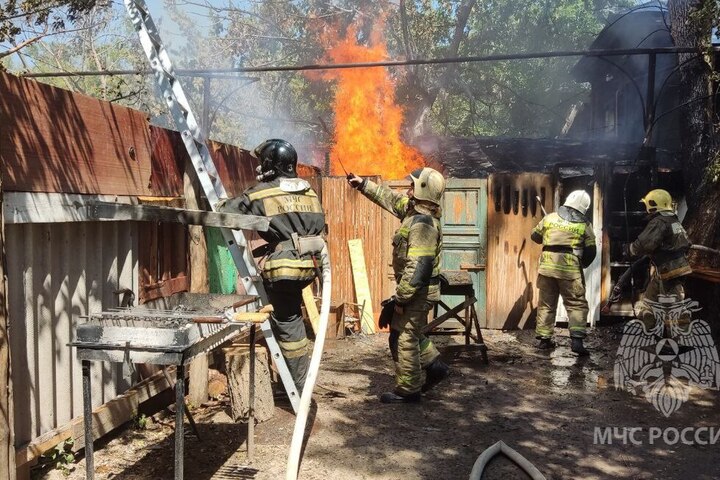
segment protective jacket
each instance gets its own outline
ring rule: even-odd
[[[661,279],[668,280],[693,273],[686,256],[691,244],[687,234],[674,212],[662,211],[651,215],[649,223],[634,242],[630,246],[630,253],[634,256],[648,255],[656,267]]]
[[[538,273],[548,277],[569,280],[582,278],[582,269],[589,267],[596,255],[596,241],[592,226],[580,212],[562,205],[557,212],[553,212],[545,216],[532,231],[531,238],[535,242],[543,245]]]
[[[367,179],[359,189],[368,198],[400,219],[401,223],[393,238],[393,272],[397,284],[396,301],[400,305],[408,303],[417,293],[427,292],[426,299],[430,301],[440,300],[439,281],[439,268],[442,249],[441,211],[439,207],[434,208],[423,204],[417,204],[406,195],[394,192]]]
[[[267,249],[269,253],[262,267],[262,277],[267,282],[275,282],[283,280],[310,281],[316,277],[316,264],[312,254],[300,255],[297,249],[297,238],[321,235],[325,227],[325,220],[321,204],[316,193],[307,181],[297,178],[278,177],[270,181],[261,182],[245,191],[242,196],[224,201],[218,207],[218,211],[236,212],[270,218],[270,225],[267,232],[258,232],[260,237],[268,242]]]

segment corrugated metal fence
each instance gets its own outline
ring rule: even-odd
[[[68,423],[73,418],[82,415],[82,379],[80,362],[76,359],[74,350],[67,346],[80,316],[118,306],[119,300],[116,290],[128,288],[137,296],[138,262],[137,255],[138,224],[133,222],[79,222],[6,225],[6,242],[11,354],[15,417],[15,445],[20,446],[48,431]],[[107,402],[129,387],[129,382],[122,378],[121,365],[93,362],[93,406]]]

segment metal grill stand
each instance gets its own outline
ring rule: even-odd
[[[250,329],[250,360],[254,364],[255,323],[244,322],[226,322],[221,314],[180,314],[171,311],[131,310],[115,310],[89,316],[87,323],[79,325],[76,330],[76,340],[69,345],[77,348],[77,357],[82,363],[83,387],[83,406],[86,466],[86,479],[93,480],[94,476],[91,376],[91,361],[132,364],[143,363],[176,367],[175,400],[175,462],[174,479],[182,480],[184,476],[184,460],[185,366],[196,357],[212,350],[239,334],[243,330]],[[251,366],[250,393],[250,416],[248,424],[248,458],[252,456],[254,445],[253,437],[254,431],[253,407],[254,395],[254,371]]]

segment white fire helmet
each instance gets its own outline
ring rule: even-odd
[[[564,203],[564,206],[572,208],[578,211],[582,214],[585,215],[590,205],[591,201],[589,194],[583,190],[575,190],[569,194]]]
[[[445,186],[445,179],[441,173],[429,167],[417,169],[410,173],[409,177],[413,182],[413,195],[415,199],[427,201],[439,206],[441,206],[441,201]]]

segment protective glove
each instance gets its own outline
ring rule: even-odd
[[[348,173],[346,177],[348,182],[351,187],[358,190],[362,190],[366,183],[368,179],[364,179],[352,173]]]
[[[625,259],[629,259],[633,256],[631,252],[630,247],[631,244],[627,243],[623,243],[622,246],[622,257]]]
[[[391,323],[395,310],[395,297],[391,297],[387,299],[382,301],[381,304],[382,309],[379,318],[379,327],[384,329],[389,327]]]

